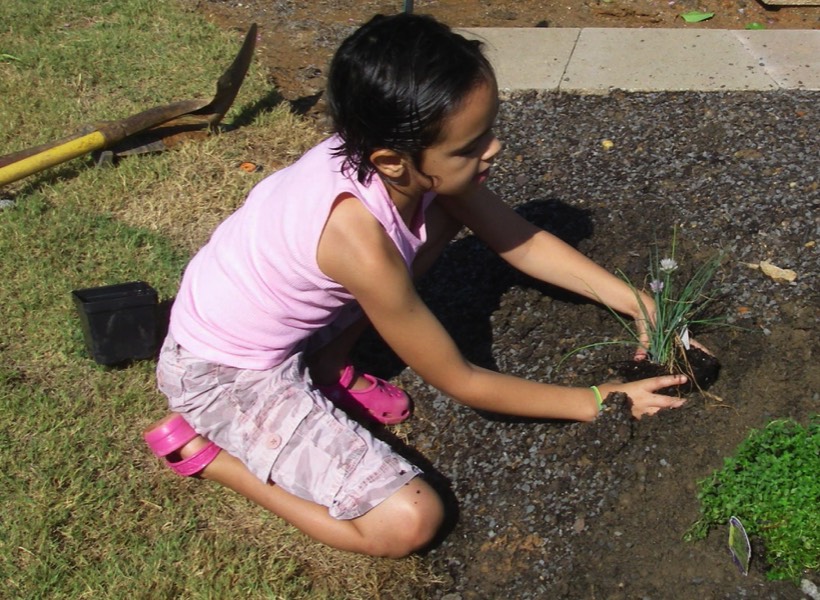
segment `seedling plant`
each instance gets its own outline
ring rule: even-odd
[[[610,311],[626,333],[626,339],[589,344],[572,351],[562,361],[570,356],[588,348],[611,344],[628,346],[641,349],[645,352],[647,361],[658,366],[660,372],[692,374],[687,354],[691,350],[690,330],[716,324],[726,325],[722,318],[709,315],[715,297],[711,293],[710,285],[724,257],[724,252],[716,253],[681,283],[680,278],[682,270],[676,257],[677,245],[677,230],[674,230],[669,251],[662,255],[657,243],[651,248],[647,280],[640,288],[622,271],[618,269],[618,274],[630,287],[642,311],[641,320],[645,323],[646,333],[643,337],[633,323],[614,310]],[[648,308],[643,300],[641,288],[654,300],[654,310]]]
[[[642,311],[642,316],[647,325],[648,343],[644,348],[650,361],[668,367],[669,372],[682,371],[675,368],[680,355],[679,349],[689,350],[690,346],[690,328],[719,322],[721,318],[708,318],[705,312],[714,299],[706,291],[723,259],[723,253],[717,253],[695,270],[694,274],[682,284],[678,281],[679,265],[676,258],[677,242],[677,230],[674,230],[669,254],[662,258],[656,244],[651,248],[648,289],[655,303],[655,314],[650,314],[640,299],[636,287],[623,272],[619,272],[638,298]],[[640,336],[630,323],[615,312],[620,323],[630,334],[637,344],[642,345]]]

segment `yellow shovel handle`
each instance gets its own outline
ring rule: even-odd
[[[107,139],[101,131],[95,131],[90,133],[11,164],[0,168],[0,186],[19,180],[29,175],[104,147]]]

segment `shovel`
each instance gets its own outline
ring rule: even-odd
[[[248,70],[255,46],[257,26],[252,24],[235,59],[218,80],[216,94],[210,101],[200,99],[179,101],[163,106],[152,108],[121,120],[103,122],[86,127],[69,137],[0,157],[0,186],[13,182],[50,167],[91,152],[117,147],[128,148],[125,153],[158,149],[157,144],[167,137],[198,129],[215,127],[221,120],[233,102]],[[139,139],[138,133],[146,137]]]

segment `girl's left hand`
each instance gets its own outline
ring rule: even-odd
[[[634,360],[638,361],[646,359],[648,355],[649,342],[649,338],[646,325],[646,321],[643,319],[638,319],[636,322],[636,329],[639,335],[639,345],[634,355]],[[691,347],[697,348],[702,351],[711,356],[715,355],[711,350],[694,339],[690,337],[689,342]]]
[[[646,319],[642,317],[636,319],[635,322],[636,329],[638,336],[639,345],[634,354],[634,360],[638,361],[646,359],[650,341]]]
[[[650,338],[649,334],[650,326],[646,318],[651,319],[655,313],[655,306],[654,302],[648,295],[641,293],[639,297],[644,304],[645,312],[642,311],[635,319],[635,329],[638,335],[638,339],[639,345],[634,355],[634,360],[643,360],[647,358],[648,350],[650,346]],[[714,355],[709,349],[690,337],[689,343],[691,346],[697,348],[710,355]]]
[[[652,319],[655,314],[655,304],[653,299],[644,293],[640,293],[638,297],[643,304],[639,309],[635,318],[635,326],[638,337],[639,346],[634,355],[634,360],[644,360],[647,356],[647,352],[650,345],[650,338],[649,333],[650,325],[647,319]]]

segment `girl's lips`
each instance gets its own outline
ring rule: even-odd
[[[476,179],[476,181],[480,184],[482,184],[489,178],[490,170],[489,168],[477,174]]]

